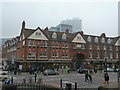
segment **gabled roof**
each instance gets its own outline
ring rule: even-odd
[[[105,33],[103,33],[99,36],[93,35],[87,35],[82,32],[84,31],[72,33],[68,33],[70,32],[67,30],[64,32],[50,31],[48,29],[48,27],[47,27],[44,29],[43,30],[39,28],[39,27],[35,29],[31,29],[25,28],[25,21],[23,21],[22,26],[21,34],[20,34],[21,36],[23,32],[25,39],[26,39],[31,35],[37,30],[39,29],[48,39],[52,41],[52,40],[55,41],[62,41],[71,42],[76,36],[76,34],[77,36],[79,32],[80,34],[86,42],[88,42],[87,38],[90,36],[92,40],[92,41],[88,43],[97,43],[95,42],[94,41],[94,40],[97,36],[98,40],[98,43],[101,43],[101,39],[104,38],[105,38],[106,43],[109,38],[110,40],[111,38],[112,42],[111,44],[115,44],[117,42],[118,38],[120,38],[120,36],[118,37],[106,37]],[[65,33],[67,37],[67,39],[62,39],[62,35]],[[57,38],[52,38],[52,34],[55,33],[57,34]]]
[[[30,29],[24,29],[24,33],[23,31],[25,38],[27,38],[36,30]]]
[[[113,38],[113,44],[114,44],[119,40],[120,36]]]

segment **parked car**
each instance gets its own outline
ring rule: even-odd
[[[114,72],[114,69],[110,68],[107,68],[107,72]],[[103,71],[106,72],[106,69]]]
[[[58,75],[59,73],[60,72],[50,69],[45,69],[47,70],[43,71],[43,74],[46,75]]]
[[[78,73],[85,74],[87,72],[88,72],[89,69],[78,69]],[[90,70],[90,73],[92,73],[92,70]]]
[[[114,68],[114,72],[116,72],[120,71],[120,68],[116,68],[115,70]]]
[[[0,71],[0,81],[2,81],[6,79],[10,79],[10,74],[9,76],[8,71]]]

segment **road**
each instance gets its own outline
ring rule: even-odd
[[[73,88],[75,87],[75,82],[77,83],[77,87],[80,88],[97,88],[101,85],[103,85],[104,79],[104,73],[102,73],[92,74],[93,79],[93,83],[92,84],[87,82],[85,82],[85,77],[84,79],[85,75],[83,74],[78,74],[77,72],[73,72],[69,74],[65,73],[62,74],[62,73],[58,75],[51,75],[45,76],[41,74],[38,74],[37,76],[37,80],[40,78],[42,78],[43,82],[48,83],[55,86],[60,86],[60,81],[62,78],[63,87],[65,87],[66,83],[71,83]],[[19,82],[17,83],[21,83],[23,82],[23,78],[25,78],[28,83],[29,81],[29,77],[32,77],[34,83],[34,75],[25,74],[17,75],[13,75],[11,74],[12,77],[14,77],[14,83]],[[110,85],[118,84],[117,83],[117,73],[111,72],[109,73],[110,79]]]

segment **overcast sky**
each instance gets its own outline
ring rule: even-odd
[[[117,36],[118,34],[118,3],[116,2],[3,2],[1,7],[0,9],[0,13],[2,8],[2,37],[15,37],[19,35],[20,33],[22,21],[25,20],[27,29],[28,28],[32,28],[35,29],[39,26],[41,28],[49,27],[58,25],[61,21],[67,19],[71,19],[75,17],[82,19],[82,30],[85,34],[96,35],[101,35],[101,33],[106,33],[107,36]]]

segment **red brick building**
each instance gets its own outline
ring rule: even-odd
[[[28,29],[25,27],[25,23],[23,20],[20,36],[17,36],[17,37],[7,41],[2,47],[2,59],[8,63],[8,65],[12,65],[13,64],[17,66],[22,65],[22,68],[29,68],[33,65],[37,66],[52,67],[50,66],[55,67],[68,66],[73,67],[73,65],[72,61],[76,62],[77,61],[81,61],[85,68],[86,67],[90,67],[91,64],[94,64],[95,67],[100,65],[101,61],[104,65],[106,59],[107,61],[107,63],[111,66],[116,65],[117,61],[120,60],[120,36],[114,37],[106,37],[105,33],[103,33],[99,36],[89,35],[84,34],[83,31],[74,33],[69,33],[69,31],[67,29],[65,32],[61,32],[49,31],[47,27],[44,29],[40,29],[39,27],[35,29]]]

